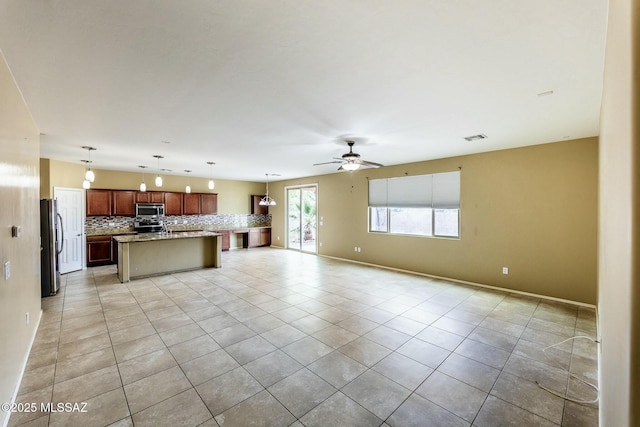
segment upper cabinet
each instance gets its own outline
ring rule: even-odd
[[[113,196],[113,215],[126,216],[133,216],[135,213],[135,199],[136,191],[119,191],[115,190],[112,192]]]
[[[183,215],[196,215],[201,213],[201,199],[200,194],[195,193],[184,193],[183,196]]]
[[[251,214],[260,215],[264,215],[268,214],[268,206],[259,204],[260,200],[265,196],[261,195],[252,195],[251,194],[250,199]]]
[[[86,216],[108,216],[112,215],[112,190],[86,190]]]
[[[135,203],[164,203],[164,192],[152,191],[142,192],[138,191],[136,192]]]
[[[183,215],[183,193],[171,192],[165,192],[164,195],[165,211],[165,215]]]
[[[183,196],[183,215],[212,214],[217,214],[217,194],[213,193],[185,193]]]
[[[135,203],[165,203],[165,215],[184,215],[217,214],[217,193],[196,193],[162,192],[155,191],[143,192],[128,190],[115,190],[87,189],[86,194],[86,216],[135,216]]]
[[[217,214],[217,194],[213,193],[214,194],[208,193],[204,193],[200,195],[201,197],[200,201],[201,205],[201,209],[200,214]]]

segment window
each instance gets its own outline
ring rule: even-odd
[[[445,173],[369,180],[369,231],[382,233],[425,236],[450,237],[459,237],[460,176],[460,172],[449,172]]]

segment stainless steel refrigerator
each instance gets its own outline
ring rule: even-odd
[[[59,256],[62,250],[64,242],[64,232],[60,215],[57,211],[57,207],[56,200],[48,199],[43,199],[40,201],[41,243],[41,285],[42,297],[53,296],[58,292],[60,283]]]

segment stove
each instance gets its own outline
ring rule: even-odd
[[[157,218],[136,218],[134,221],[134,231],[141,233],[157,233],[163,231],[164,225],[162,220]]]

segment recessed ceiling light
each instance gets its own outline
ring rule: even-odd
[[[160,141],[164,144],[168,144],[166,145],[173,143],[170,141]]]
[[[542,92],[537,94],[538,97],[542,97],[547,96],[554,94],[554,92],[553,90],[549,90],[549,91]]]
[[[486,135],[482,134],[477,134],[479,135],[474,135],[466,137],[464,137],[464,139],[471,142],[472,141],[480,140],[482,139],[486,139],[487,137]]]

